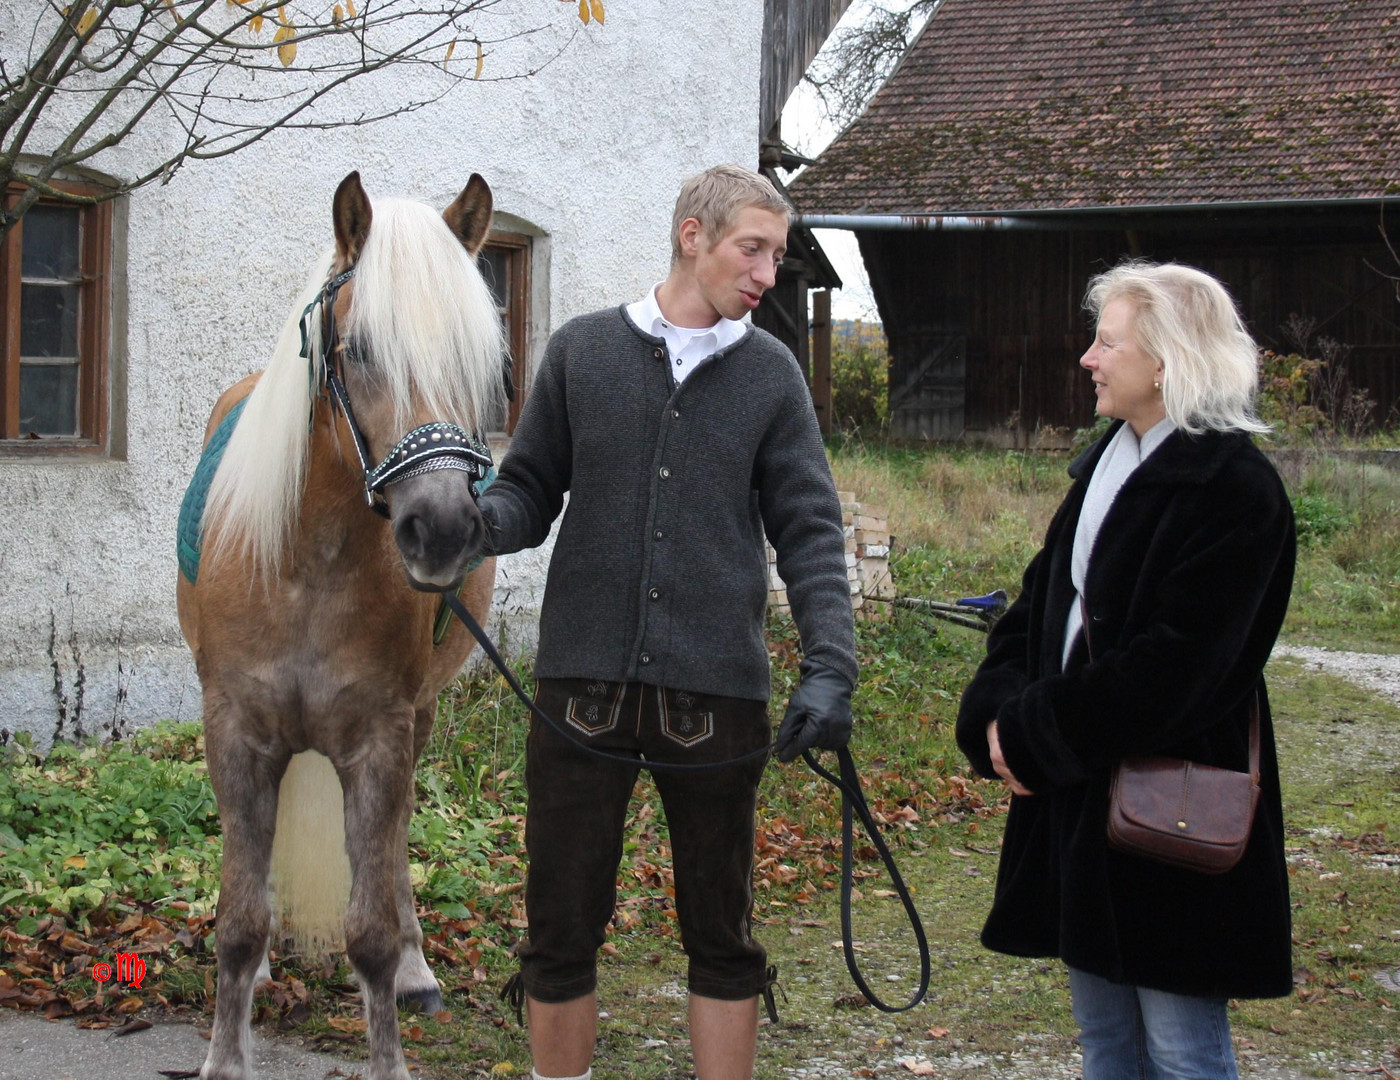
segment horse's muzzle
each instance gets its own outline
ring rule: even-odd
[[[441,470],[402,481],[393,488],[390,497],[393,534],[410,583],[417,590],[434,592],[459,586],[472,559],[480,552],[485,540],[485,524],[472,497],[468,475],[458,470]]]

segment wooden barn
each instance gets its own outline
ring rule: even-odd
[[[890,345],[890,415],[895,436],[1016,443],[1053,440],[1093,421],[1091,384],[1076,365],[1092,331],[1081,303],[1088,277],[1128,256],[1189,262],[1229,284],[1261,345],[1290,351],[1296,319],[1345,346],[1349,382],[1377,399],[1381,420],[1400,409],[1400,298],[1390,275],[1400,271],[1380,229],[1384,220],[1400,248],[1400,204],[1400,168],[1400,9],[1390,0],[1024,0],[945,0],[864,114],[789,186],[808,226],[855,229]]]

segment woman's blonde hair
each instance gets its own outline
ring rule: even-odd
[[[733,164],[721,164],[690,178],[683,184],[674,207],[671,238],[673,264],[681,259],[680,229],[683,222],[690,218],[697,218],[711,245],[727,234],[740,210],[751,206],[781,215],[786,220],[789,214],[788,204],[768,179],[757,172]]]
[[[1217,279],[1198,269],[1174,263],[1159,264],[1132,259],[1092,278],[1084,302],[1097,321],[1106,305],[1123,298],[1133,305],[1132,331],[1139,346],[1162,365],[1161,388],[1167,414],[1177,427],[1194,434],[1207,430],[1265,433],[1271,429],[1255,415],[1254,402],[1258,384],[1258,349],[1227,290]]]

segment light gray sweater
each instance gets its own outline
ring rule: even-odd
[[[480,498],[491,550],[502,555],[543,542],[569,491],[569,501],[552,556],[542,610],[536,675],[625,680],[755,700],[769,698],[768,656],[763,634],[768,588],[764,534],[773,545],[806,655],[856,681],[857,667],[841,512],[805,381],[791,353],[771,335],[757,329],[702,363],[678,388],[671,377],[664,342],[641,332],[619,307],[573,319],[552,336],[497,480]]]

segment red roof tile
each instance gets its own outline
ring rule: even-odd
[[[1297,199],[1371,198],[1400,192],[1400,2],[1393,0],[947,0],[862,116],[789,186],[801,211],[812,213],[937,213]]]

